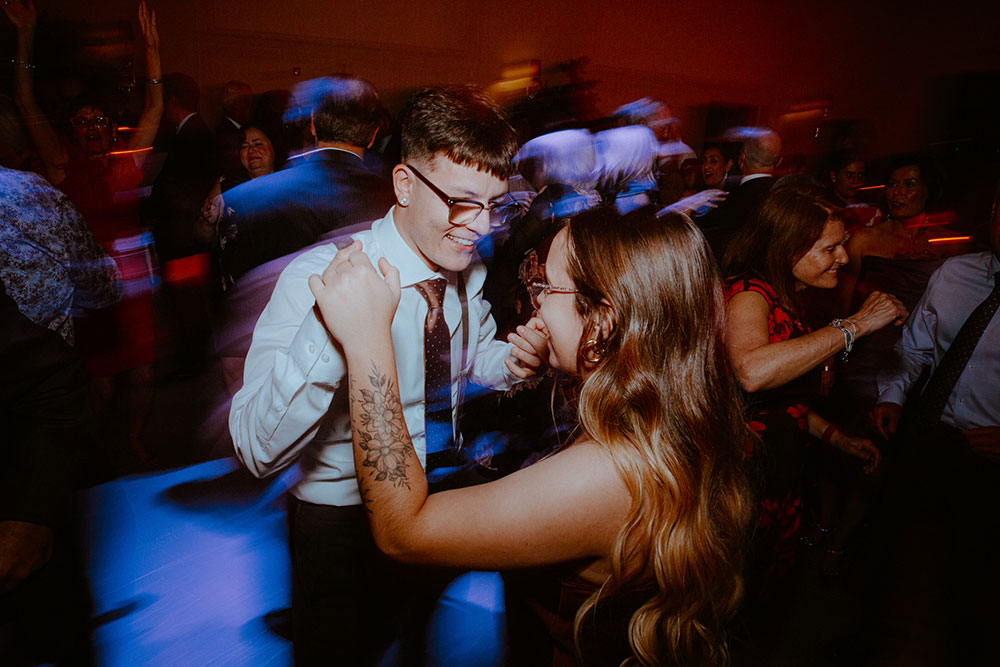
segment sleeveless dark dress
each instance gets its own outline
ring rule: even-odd
[[[616,667],[632,655],[628,640],[628,625],[634,612],[654,594],[651,589],[639,588],[626,590],[601,601],[594,612],[585,619],[581,628],[580,646],[582,661],[576,658],[573,629],[576,614],[582,604],[599,588],[573,574],[567,574],[565,567],[503,572],[506,601],[510,664],[526,667],[568,667],[580,665],[591,667]]]

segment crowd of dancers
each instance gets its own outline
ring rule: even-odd
[[[977,183],[948,181],[949,163],[929,152],[870,159],[849,134],[810,161],[785,159],[781,135],[768,127],[734,127],[691,149],[669,104],[645,97],[602,117],[524,119],[467,84],[420,89],[393,116],[372,83],[344,73],[257,95],[240,80],[225,84],[216,128],[201,117],[199,86],[189,75],[161,72],[156,14],[142,1],[137,14],[145,67],[141,109],[91,90],[75,98],[61,118],[36,93],[34,46],[37,13],[31,0],[8,0],[3,7],[17,34],[12,97],[0,98],[0,277],[4,289],[3,410],[12,432],[0,545],[4,602],[35,610],[11,621],[26,627],[44,610],[44,574],[66,567],[68,494],[85,468],[83,448],[65,445],[92,430],[124,440],[122,470],[156,466],[144,431],[157,385],[213,372],[224,379],[229,432],[238,459],[258,478],[297,465],[299,477],[287,496],[292,602],[288,624],[297,664],[370,664],[396,639],[400,664],[421,664],[425,624],[444,585],[465,569],[501,570],[504,576],[511,664],[766,664],[786,621],[790,588],[805,554],[832,581],[852,563],[872,585],[849,660],[866,665],[926,628],[924,664],[986,664],[991,655],[1000,453],[999,213]],[[38,627],[19,638],[24,661],[86,655],[86,631],[49,633]],[[898,615],[902,599],[927,613],[919,627]],[[116,386],[128,398],[122,415],[111,406]],[[919,570],[936,574],[901,596]],[[30,479],[52,482],[40,496]]]

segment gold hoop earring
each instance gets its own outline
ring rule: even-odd
[[[592,338],[585,341],[580,350],[580,355],[583,360],[592,364],[598,364],[602,359],[605,352],[604,342],[596,338]]]

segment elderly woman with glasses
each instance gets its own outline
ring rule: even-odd
[[[130,384],[128,442],[133,453],[141,462],[150,458],[141,443],[141,432],[152,401],[152,365],[155,355],[151,286],[152,274],[151,240],[141,229],[138,192],[142,184],[141,161],[154,141],[163,109],[163,101],[156,13],[149,10],[144,0],[139,4],[138,19],[146,60],[146,100],[142,114],[126,142],[107,106],[92,96],[75,99],[69,121],[71,143],[64,144],[35,100],[32,55],[37,14],[32,0],[10,0],[3,8],[17,29],[18,39],[15,73],[15,98],[36,148],[44,164],[47,178],[66,194],[83,215],[96,238],[116,262],[125,282],[124,299],[115,306],[88,314],[78,322],[76,340],[94,380],[95,408],[99,415],[111,396],[115,377],[121,373]]]

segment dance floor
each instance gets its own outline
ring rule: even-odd
[[[291,664],[291,644],[270,629],[267,619],[279,618],[290,602],[288,557],[286,549],[283,496],[290,479],[288,475],[265,481],[255,480],[230,457],[163,472],[126,477],[88,489],[85,499],[86,557],[94,601],[96,621],[94,639],[99,665],[108,667],[212,665],[275,666]],[[470,573],[456,580],[446,591],[431,622],[428,650],[431,664],[455,666],[504,665],[503,595],[499,576],[494,573]]]

